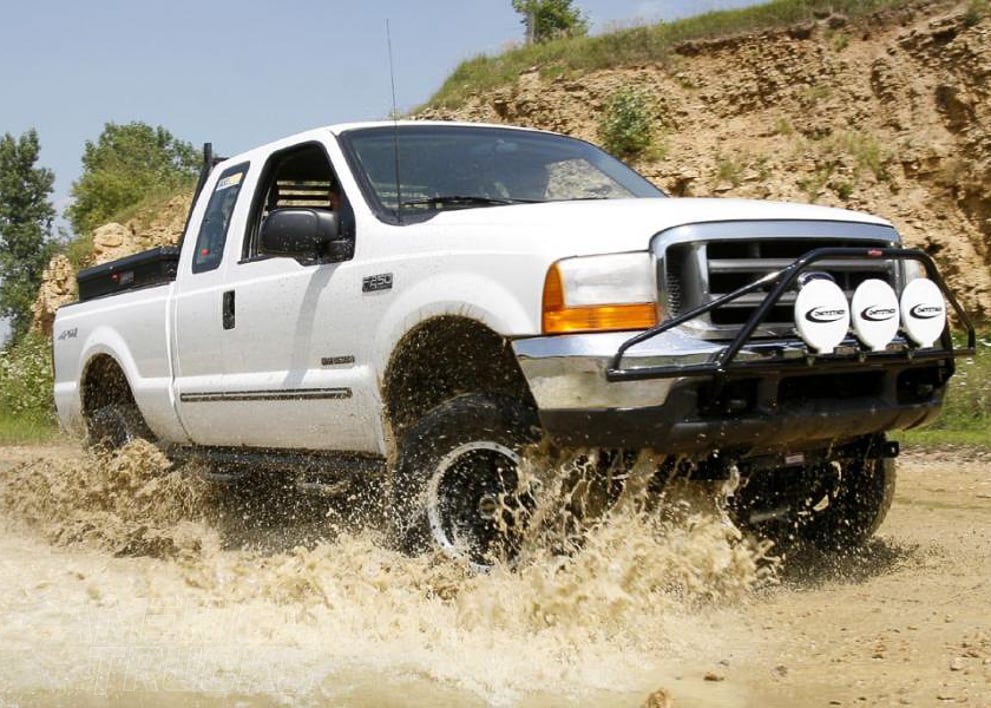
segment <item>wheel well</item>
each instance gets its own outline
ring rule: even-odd
[[[134,398],[125,374],[119,364],[110,356],[105,354],[94,357],[86,367],[82,385],[82,405],[84,416],[89,417],[94,411],[114,403],[134,403]]]
[[[383,398],[393,434],[397,436],[429,410],[446,400],[463,393],[478,392],[500,393],[515,398],[535,407],[534,401],[508,341],[477,321],[457,316],[440,316],[428,320],[404,336],[396,348],[387,370],[383,390]]]

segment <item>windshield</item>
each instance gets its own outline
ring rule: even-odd
[[[472,208],[511,204],[572,200],[664,197],[663,193],[626,165],[589,143],[559,135],[494,127],[408,124],[351,130],[342,134],[341,141],[371,206],[388,221],[420,215],[432,215],[442,210]]]

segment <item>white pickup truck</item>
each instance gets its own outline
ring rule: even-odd
[[[59,309],[54,326],[55,400],[63,427],[88,432],[91,441],[116,446],[137,435],[153,438],[175,456],[195,454],[228,471],[246,463],[343,482],[382,481],[394,540],[410,553],[434,547],[481,564],[505,548],[511,502],[523,495],[516,472],[528,444],[542,439],[558,450],[594,450],[610,473],[644,449],[657,455],[659,479],[689,467],[695,477],[728,479],[737,485],[733,508],[743,524],[776,524],[830,547],[860,543],[878,527],[891,501],[897,445],[886,440],[885,431],[915,427],[937,415],[956,356],[973,352],[973,329],[924,252],[902,249],[892,224],[873,216],[817,206],[723,199],[674,199],[595,146],[558,134],[500,126],[405,121],[334,126],[306,132],[206,166],[180,249],[159,249],[81,272],[79,302]],[[970,337],[969,346],[953,349],[946,302]]]

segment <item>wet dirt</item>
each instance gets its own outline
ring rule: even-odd
[[[663,521],[630,512],[592,530],[574,553],[537,555],[519,568],[476,575],[444,557],[406,558],[385,548],[377,531],[353,517],[375,507],[358,499],[332,505],[305,501],[276,485],[257,493],[222,491],[170,466],[153,448],[134,448],[115,458],[95,458],[72,444],[0,448],[0,705],[558,705],[642,706],[650,698],[655,706],[948,705],[991,706],[991,453],[973,450],[911,451],[901,457],[896,501],[878,536],[857,554],[842,556],[797,551],[775,566],[707,509],[690,509]]]

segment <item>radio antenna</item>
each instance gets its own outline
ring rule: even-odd
[[[392,99],[392,112],[393,124],[394,160],[396,187],[397,210],[396,211],[398,223],[402,225],[402,196],[401,191],[400,168],[399,136],[398,125],[398,111],[396,99],[395,73],[394,68],[390,26],[389,20],[387,17],[386,24],[389,64]]]

